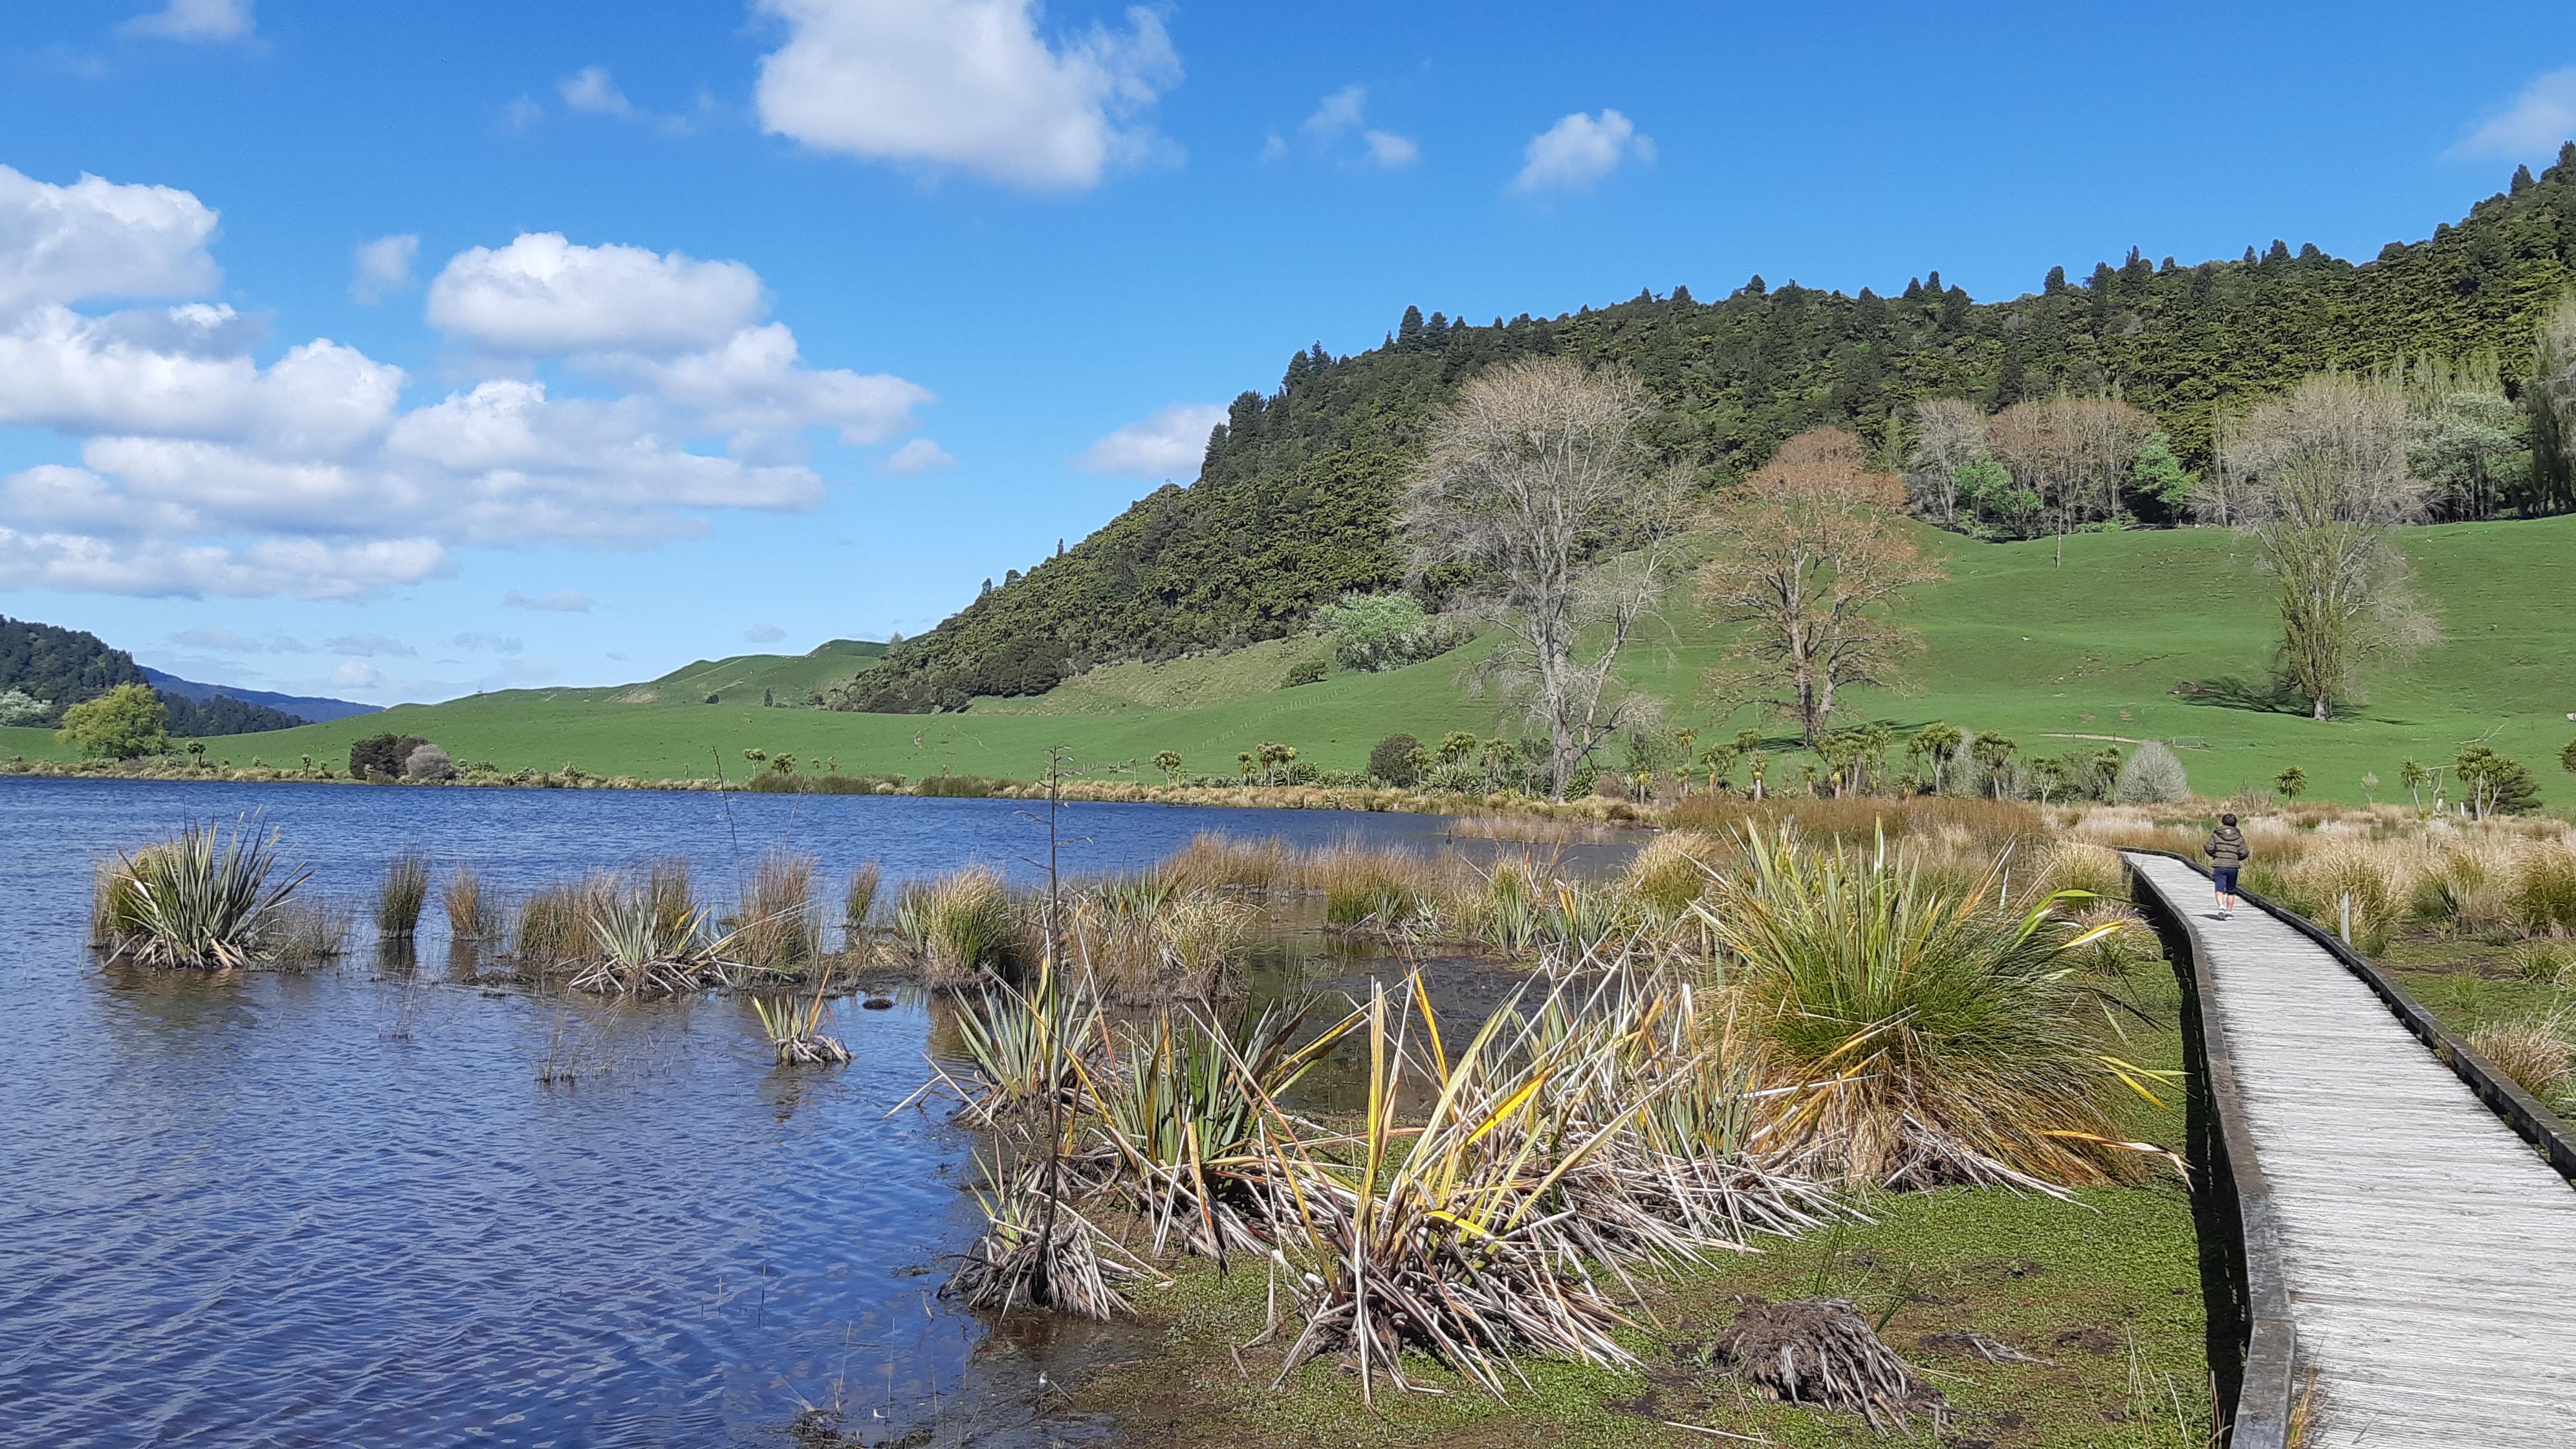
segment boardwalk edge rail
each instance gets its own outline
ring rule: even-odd
[[[2186,912],[2166,902],[2130,861],[2124,861],[2135,879],[2134,899],[2178,929],[2190,952],[2185,1005],[2201,1047],[2199,1063],[2217,1128],[2216,1144],[2224,1160],[2210,1185],[2232,1199],[2239,1233],[2231,1266],[2242,1282],[2247,1333],[2227,1442],[2231,1449],[2288,1449],[2291,1418],[2298,1395],[2298,1346],[2273,1199],[2255,1152],[2238,1091],[2231,1052],[2209,1006],[2215,990],[2208,950]],[[2138,851],[2158,855],[2193,864],[2166,851]]]

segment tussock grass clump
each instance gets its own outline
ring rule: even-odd
[[[288,901],[271,912],[264,931],[269,957],[282,965],[310,965],[338,959],[344,955],[352,924],[350,911],[337,905]]]
[[[618,890],[616,879],[604,873],[595,873],[578,882],[556,882],[536,889],[520,905],[512,951],[522,965],[543,970],[559,966],[590,954],[594,941],[590,922],[604,901]]]
[[[485,891],[479,877],[470,867],[456,866],[439,889],[441,900],[451,936],[459,940],[479,941],[499,934],[501,927],[499,902]]]
[[[650,880],[638,885],[594,878],[580,899],[590,940],[570,984],[577,989],[616,995],[683,994],[714,986],[740,985],[749,970],[732,954],[740,933],[720,933],[714,928],[710,910],[694,905],[682,906],[674,915],[672,898]]]
[[[1248,841],[1204,831],[1194,834],[1188,846],[1164,860],[1158,870],[1179,889],[1208,890],[1231,887],[1261,890],[1269,888],[1284,875],[1286,848],[1276,837],[1258,841]]]
[[[975,1193],[988,1223],[942,1292],[975,1309],[1005,1314],[1021,1305],[1039,1306],[1098,1322],[1133,1313],[1132,1303],[1116,1284],[1144,1279],[1149,1274],[1061,1193],[1048,1191],[1046,1163],[1035,1162],[995,1183],[997,1172],[988,1165],[988,1183]]]
[[[861,864],[852,870],[845,884],[843,898],[842,926],[846,949],[857,951],[868,938],[882,884],[883,870],[881,863],[872,859]]]
[[[1349,928],[1366,925],[1395,929],[1423,912],[1442,892],[1434,864],[1417,855],[1399,850],[1373,850],[1351,840],[1306,851],[1294,864],[1295,883],[1323,893],[1327,923]]]
[[[2536,1098],[2555,1106],[2576,1081],[2576,1041],[2570,1041],[2570,1023],[2565,1008],[2549,1014],[2486,1026],[2469,1035],[2469,1046]]]
[[[999,873],[985,866],[973,866],[935,878],[907,883],[898,895],[894,920],[899,940],[920,964],[929,985],[954,989],[984,980],[999,963],[1004,947],[1018,927],[1017,915]]]
[[[2576,849],[2562,843],[2533,846],[2520,852],[2506,905],[2516,923],[2531,934],[2576,932]]]
[[[258,835],[256,819],[245,819],[224,835],[212,824],[187,826],[176,836],[101,864],[96,875],[91,916],[92,937],[114,959],[128,959],[152,966],[233,969],[273,956],[272,932],[287,901],[309,876],[309,867],[282,873],[276,856],[277,832]]]
[[[1720,839],[1694,830],[1674,830],[1659,834],[1633,859],[1626,874],[1627,889],[1632,896],[1663,920],[1677,920],[1708,887],[1732,854]]]
[[[428,895],[430,867],[426,857],[417,852],[405,852],[390,863],[379,888],[374,911],[374,923],[380,937],[406,938],[415,935]]]
[[[733,960],[755,969],[784,972],[798,969],[821,953],[821,925],[813,910],[817,862],[813,856],[772,849],[758,860],[746,885],[732,928],[730,955]]]
[[[2103,1095],[2107,1058],[2066,970],[2065,954],[2118,927],[2077,932],[2048,901],[2019,916],[2001,906],[1996,872],[1962,895],[1925,882],[1897,851],[1823,851],[1759,835],[1747,837],[1746,866],[1703,911],[1730,957],[1737,1018],[1767,1082],[1804,1088],[1770,1098],[1768,1129],[1784,1147],[1812,1146],[1847,1179],[1899,1186],[1981,1183],[2053,1189],[2128,1178],[2140,1160],[2111,1139]]]

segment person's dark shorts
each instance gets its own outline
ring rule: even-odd
[[[2223,895],[2237,895],[2237,882],[2239,866],[2218,866],[2213,868],[2213,876],[2216,892]]]

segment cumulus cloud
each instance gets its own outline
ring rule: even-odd
[[[205,249],[219,215],[186,191],[159,185],[116,184],[86,173],[69,186],[41,182],[0,164],[0,318],[24,308],[93,298],[186,296],[212,289],[220,275]]]
[[[746,642],[757,643],[773,643],[786,637],[786,631],[778,626],[763,623],[755,625],[745,630],[742,637]]]
[[[673,354],[719,345],[760,317],[765,308],[757,273],[737,261],[701,261],[627,245],[576,246],[559,233],[527,233],[502,248],[470,247],[450,260],[429,287],[428,318],[432,325],[499,353],[534,356],[597,353]]]
[[[1656,153],[1651,139],[1636,132],[1633,123],[1616,109],[1604,109],[1597,117],[1578,112],[1565,117],[1527,143],[1524,165],[1511,184],[1514,190],[1527,193],[1588,188],[1629,160],[1651,161]]]
[[[2444,154],[2451,159],[2488,158],[2538,160],[2553,157],[2563,144],[2576,137],[2576,65],[2545,74],[2526,87],[2512,103],[2483,122]]]
[[[1137,422],[1123,426],[1093,443],[1080,458],[1080,466],[1091,472],[1155,478],[1195,477],[1202,462],[1211,430],[1226,419],[1227,411],[1223,405],[1172,404]]]
[[[558,91],[565,105],[573,111],[622,117],[633,117],[636,112],[630,101],[615,84],[606,68],[594,64],[558,83]]]
[[[954,467],[958,460],[932,440],[926,437],[912,439],[894,450],[883,463],[885,471],[896,474],[911,475]]]
[[[1300,129],[1318,148],[1331,155],[1391,169],[1408,165],[1419,159],[1419,144],[1406,136],[1366,126],[1367,87],[1356,82],[1324,97]],[[1287,154],[1286,143],[1274,135],[1264,149],[1264,159],[1277,159]]]
[[[90,179],[53,187],[0,168],[0,426],[42,427],[79,440],[79,464],[43,463],[0,479],[0,583],[174,595],[277,593],[352,599],[447,572],[449,545],[634,547],[705,532],[711,510],[807,511],[825,498],[824,479],[801,461],[800,434],[824,426],[863,446],[898,435],[932,394],[900,378],[806,367],[786,326],[766,321],[758,278],[748,267],[623,246],[581,247],[547,234],[459,254],[433,287],[431,314],[486,354],[557,357],[626,389],[608,396],[567,395],[530,376],[493,377],[405,409],[405,372],[324,338],[290,346],[265,366],[250,352],[262,325],[224,305],[199,302],[91,313],[72,304],[214,283],[204,246],[216,214],[187,193]],[[359,249],[359,285],[389,285],[408,272],[416,241],[401,235]],[[724,434],[724,451],[694,451],[689,439]]]
[[[253,30],[253,0],[167,0],[161,9],[136,16],[119,27],[121,33],[190,42],[215,42],[247,39]]]
[[[365,689],[375,687],[384,677],[375,666],[359,660],[345,660],[334,670],[331,680],[332,687],[348,689]]]
[[[354,264],[350,295],[362,303],[372,304],[395,292],[408,288],[413,283],[412,266],[418,250],[419,238],[415,233],[387,236],[359,244],[354,250]]]
[[[506,592],[501,601],[503,607],[541,611],[587,613],[593,608],[593,602],[589,596],[579,590],[563,590],[532,596],[514,589]]]
[[[1108,170],[1170,149],[1139,117],[1180,78],[1180,63],[1155,12],[1130,8],[1122,32],[1097,25],[1078,35],[1051,38],[1038,33],[1038,0],[758,0],[758,8],[785,26],[785,43],[762,59],[754,97],[763,128],[818,149],[874,160],[958,168],[1013,187],[1039,191],[1083,190],[1097,185]]]

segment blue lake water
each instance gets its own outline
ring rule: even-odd
[[[1020,801],[4,780],[0,808],[0,1442],[35,1445],[782,1444],[800,1412],[827,1407],[851,1443],[1076,1443],[1099,1427],[1048,1413],[1036,1378],[1070,1351],[1043,1331],[998,1333],[937,1299],[944,1263],[980,1226],[964,1181],[973,1141],[937,1108],[892,1110],[921,1083],[935,1008],[917,1000],[872,1013],[841,1002],[829,1027],[856,1057],[843,1071],[777,1070],[748,1004],[715,998],[623,1008],[444,980],[436,930],[425,931],[418,969],[376,959],[362,932],[339,967],[217,976],[103,968],[82,943],[93,862],[193,821],[258,813],[323,895],[360,900],[398,850],[471,865],[507,894],[589,870],[684,855],[711,898],[772,845],[817,855],[829,876],[873,857],[893,880],[981,860],[1027,880],[1041,874],[1047,836]],[[1447,827],[1436,817],[1071,804],[1061,820],[1067,872],[1141,867],[1207,830],[1311,844],[1349,837],[1435,849]],[[576,1082],[540,1085],[539,1063],[580,1061]]]

